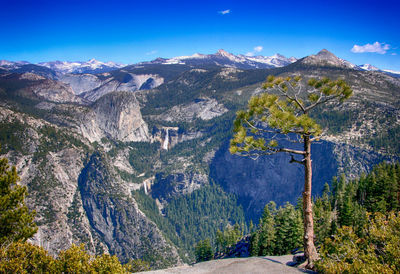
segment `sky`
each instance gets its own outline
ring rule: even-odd
[[[169,58],[197,53],[210,54],[222,49],[235,54],[261,55],[268,56],[279,53],[287,57],[301,58],[318,52],[322,49],[327,49],[339,57],[358,65],[368,63],[383,69],[400,70],[400,0],[360,1],[325,0],[237,1],[199,1],[137,0],[126,1],[118,0],[98,1],[54,0],[50,1],[32,0],[0,0],[0,59],[15,61],[24,60],[34,63],[57,60],[66,61],[84,61],[94,58],[103,62],[111,61],[129,64],[152,60],[158,57]]]

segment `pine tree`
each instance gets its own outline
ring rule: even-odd
[[[286,254],[293,249],[301,246],[302,242],[302,236],[303,232],[302,221],[300,212],[295,210],[294,206],[289,203],[286,203],[285,206],[280,208],[277,212],[275,219],[276,225],[275,248],[275,254],[281,255]]]
[[[315,230],[316,238],[318,243],[323,243],[324,239],[332,234],[332,225],[333,217],[331,202],[331,195],[329,185],[326,183],[324,187],[323,194],[321,198],[317,198],[314,203],[314,216]]]
[[[265,206],[262,218],[260,222],[259,240],[258,245],[258,255],[262,256],[269,255],[274,255],[276,235],[275,224],[276,205],[274,202],[270,202]]]
[[[250,245],[250,255],[253,256],[258,256],[259,254],[259,241],[260,235],[259,231],[256,231],[251,234]]]
[[[234,126],[235,135],[231,142],[230,153],[255,158],[264,155],[269,155],[282,152],[291,154],[290,162],[301,164],[305,170],[305,174],[303,198],[304,238],[303,236],[305,256],[307,260],[307,267],[312,268],[315,260],[319,258],[314,243],[314,229],[311,196],[312,178],[311,153],[311,144],[314,140],[318,140],[322,133],[322,128],[308,115],[312,110],[321,105],[337,99],[341,102],[349,98],[353,94],[351,89],[341,78],[335,81],[325,78],[320,80],[310,79],[305,87],[299,76],[282,78],[269,75],[263,88],[270,92],[254,96],[250,99],[247,111],[238,111]],[[305,147],[301,150],[295,145],[287,147],[279,143],[282,139],[295,143],[302,142]],[[302,159],[296,159],[295,155],[302,157]]]
[[[196,262],[199,262],[211,260],[213,257],[213,253],[211,245],[210,240],[209,238],[206,239],[198,242],[195,247]]]
[[[36,234],[37,228],[34,222],[35,212],[33,211],[29,211],[24,201],[27,191],[26,187],[16,184],[19,179],[15,166],[10,168],[7,158],[1,158],[0,161],[0,245],[22,240],[20,241],[24,241]]]

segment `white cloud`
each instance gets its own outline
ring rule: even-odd
[[[260,52],[264,49],[263,48],[262,46],[257,46],[255,47],[254,48],[254,52]]]
[[[255,56],[257,52],[258,53],[260,52],[264,49],[263,48],[262,46],[257,46],[253,48],[253,51],[249,52],[248,52],[244,55],[251,57],[251,56]]]
[[[159,51],[155,50],[153,50],[151,51],[146,53],[146,55],[153,55],[157,53]]]
[[[390,45],[383,43],[376,42],[372,44],[367,43],[367,44],[362,46],[358,45],[354,45],[351,51],[355,53],[360,53],[371,52],[375,53],[384,54],[390,49]]]
[[[226,9],[228,10],[219,11],[220,14],[225,15],[230,13],[232,11],[230,9]]]

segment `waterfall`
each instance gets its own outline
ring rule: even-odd
[[[166,134],[163,144],[162,148],[165,150],[168,150],[169,140],[169,129],[166,129]]]
[[[146,196],[148,194],[147,189],[147,184],[145,180],[143,183],[144,189]]]

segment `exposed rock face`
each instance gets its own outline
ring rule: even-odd
[[[289,163],[290,159],[290,155],[282,153],[261,157],[255,161],[251,159],[230,154],[228,150],[228,144],[224,144],[216,153],[210,167],[210,176],[228,191],[237,194],[244,207],[245,212],[249,213],[249,217],[259,217],[264,206],[270,201],[275,201],[279,206],[288,201],[295,205],[299,197],[300,197],[304,187],[304,169],[301,165],[294,163]],[[385,158],[375,153],[362,150],[346,145],[337,145],[333,143],[323,141],[318,144],[312,144],[313,174],[313,194],[318,194],[322,192],[325,182],[331,183],[332,177],[341,172],[343,172],[352,177],[359,176],[361,172],[367,172],[372,165],[380,162]],[[328,157],[325,155],[337,155],[334,157]]]
[[[163,261],[168,261],[168,265],[175,265],[180,262],[178,254],[175,248],[167,243],[154,223],[150,222],[139,210],[136,203],[132,198],[129,193],[124,193],[124,189],[120,187],[115,180],[117,174],[112,174],[111,169],[105,164],[105,160],[100,154],[96,153],[91,156],[89,162],[82,171],[79,180],[79,187],[81,194],[83,206],[93,229],[98,233],[101,239],[108,247],[110,251],[124,261],[128,258],[141,258],[148,259],[155,266],[165,266]]]
[[[70,87],[65,85],[60,82],[52,80],[46,80],[42,82],[32,86],[30,88],[34,93],[40,97],[50,101],[61,103],[71,102],[76,103],[82,103],[86,101],[81,98],[76,96],[73,91]]]
[[[74,149],[67,149],[54,153],[49,153],[46,158],[39,164],[44,164],[44,167],[30,166],[28,171],[31,181],[27,184],[31,194],[27,201],[31,205],[36,204],[37,216],[37,222],[39,226],[38,232],[33,239],[33,242],[44,247],[53,254],[57,254],[61,250],[68,248],[73,243],[85,243],[87,250],[94,254],[96,250],[96,246],[103,246],[100,242],[93,238],[91,231],[91,227],[83,210],[79,195],[77,180],[81,169],[83,165],[82,160],[84,156],[81,152]],[[103,248],[104,252],[108,252],[107,248]]]
[[[84,92],[87,92],[94,89],[98,88],[103,82],[96,75],[88,74],[64,74],[59,77],[60,81],[70,86],[74,92],[74,93],[78,95]]]
[[[138,101],[133,94],[125,92],[126,93],[115,93],[104,96],[96,102],[94,104],[91,110],[82,117],[83,122],[80,128],[82,135],[89,139],[92,142],[101,140],[101,138],[106,137],[126,142],[133,141],[148,141],[149,139],[148,127],[142,118]]]
[[[392,157],[382,155],[372,151],[359,148],[347,144],[341,143],[335,143],[333,149],[332,154],[335,159],[337,163],[337,174],[346,174],[347,178],[350,178],[354,179],[358,177],[363,173],[368,173],[371,169],[371,167],[383,161],[392,161],[396,158],[390,158]]]
[[[179,127],[161,127],[160,129],[156,127],[154,127],[152,131],[152,141],[159,141],[162,149],[167,150],[171,149],[173,147],[177,144],[186,141],[194,139],[199,138],[203,135],[202,132],[185,132],[180,130]]]
[[[217,100],[208,98],[200,98],[202,99],[197,99],[193,102],[189,104],[183,105],[174,106],[171,110],[166,113],[159,116],[159,120],[172,121],[191,121],[194,119],[199,118],[203,120],[209,120],[216,117],[220,116],[228,111],[223,105],[217,102]]]
[[[98,99],[102,96],[109,93],[117,91],[128,91],[133,92],[142,89],[151,89],[156,87],[160,85],[164,82],[163,78],[157,75],[148,74],[140,75],[124,72],[124,76],[120,79],[116,79],[113,77],[106,78],[101,85],[91,90],[81,93],[81,96],[90,101],[94,101]]]
[[[34,73],[30,72],[26,72],[22,74],[10,74],[0,75],[0,77],[2,84],[6,84],[8,87],[7,93],[32,98],[38,99],[42,99],[54,102],[61,103],[76,103],[83,104],[87,101],[75,95],[72,89],[67,85],[55,80],[48,79],[41,75]]]
[[[77,180],[82,168],[85,154],[83,149],[72,144],[73,134],[69,138],[70,142],[66,142],[60,138],[64,135],[59,129],[40,119],[33,118],[27,115],[17,113],[1,108],[0,122],[13,125],[13,132],[16,143],[7,155],[12,164],[16,166],[23,185],[27,185],[29,194],[26,200],[28,206],[36,211],[36,221],[38,225],[38,231],[31,241],[47,249],[50,253],[55,254],[61,250],[67,248],[73,243],[85,243],[89,252],[95,252],[95,246],[102,244],[92,237],[90,225],[84,213],[80,198]],[[56,144],[49,137],[48,132],[62,144]],[[1,129],[7,131],[7,127]],[[3,150],[8,147],[2,146]]]
[[[8,150],[6,157],[10,159],[11,164],[16,165],[23,185],[27,185],[29,194],[26,200],[28,206],[36,211],[36,221],[38,225],[38,231],[30,241],[42,246],[54,255],[70,247],[72,243],[84,243],[87,250],[91,253],[107,253],[116,254],[121,261],[125,262],[133,258],[141,258],[151,262],[154,267],[166,267],[181,264],[176,248],[167,242],[156,226],[139,210],[135,201],[131,196],[129,182],[122,181],[115,169],[127,164],[122,159],[116,168],[112,167],[110,159],[97,152],[87,159],[90,144],[78,141],[79,136],[71,131],[66,131],[43,120],[35,118],[0,107],[0,122],[3,130],[8,132],[18,141],[14,144],[2,146],[2,150]],[[4,127],[4,123],[11,127]]]
[[[199,188],[203,185],[208,184],[208,177],[206,174],[202,174],[190,172],[186,172],[184,173],[170,174],[165,177],[160,173],[156,175],[155,182],[151,187],[152,191],[152,196],[158,199],[163,202],[168,201],[172,198],[177,196],[186,194],[190,193],[194,190]]]
[[[330,66],[342,68],[352,69],[357,68],[357,66],[345,60],[341,59],[337,57],[326,49],[322,49],[318,54],[309,56],[300,60],[300,62],[304,63],[305,64],[319,66]]]

